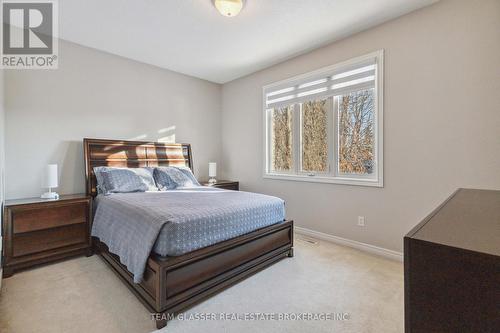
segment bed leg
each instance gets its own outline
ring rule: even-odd
[[[291,257],[290,258],[294,257],[294,249],[292,248],[291,247],[287,254],[287,257]]]
[[[157,329],[161,329],[167,326],[167,321],[168,323],[167,319],[162,319],[160,320],[156,320],[156,327]]]
[[[6,267],[3,267],[3,278],[7,278],[11,277],[14,273],[14,269]]]

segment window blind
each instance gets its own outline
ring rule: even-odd
[[[372,58],[358,63],[318,73],[307,77],[289,81],[286,83],[266,88],[264,92],[265,94],[266,108],[274,108],[316,99],[325,98],[329,96],[345,94],[354,91],[372,88],[375,87],[376,67],[376,58]]]

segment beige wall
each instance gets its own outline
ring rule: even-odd
[[[288,218],[294,219],[297,225],[322,232],[398,251],[402,251],[402,236],[458,187],[500,189],[500,0],[462,1],[443,1],[395,20],[230,83],[223,85],[223,158],[226,177],[240,180],[243,189],[273,194],[285,198]],[[384,163],[384,188],[378,188],[262,179],[263,151],[262,86],[373,51],[385,48]],[[366,215],[366,228],[356,227],[357,215]]]
[[[208,82],[62,41],[59,45],[59,69],[51,71],[41,70],[6,70],[6,162],[6,198],[38,196],[41,192],[41,170],[46,163],[57,163],[60,167],[60,185],[57,190],[61,193],[84,193],[84,173],[82,143],[83,137],[154,140],[175,134],[176,142],[187,142],[193,145],[194,162],[196,175],[202,178],[207,176],[208,161],[220,162],[221,144],[221,85]]]

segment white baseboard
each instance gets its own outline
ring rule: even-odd
[[[314,238],[346,246],[360,250],[366,252],[384,257],[389,259],[398,261],[403,263],[403,253],[387,249],[364,243],[336,236],[331,235],[324,233],[312,230],[305,228],[294,226],[294,229],[296,233],[300,234]]]

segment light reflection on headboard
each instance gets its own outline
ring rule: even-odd
[[[92,169],[97,166],[131,167],[178,166],[186,166],[192,169],[192,157],[190,144],[181,144],[154,142],[99,139],[90,139],[86,138],[83,140],[84,148],[84,155],[86,179],[86,189],[87,195],[96,196],[96,178]]]

